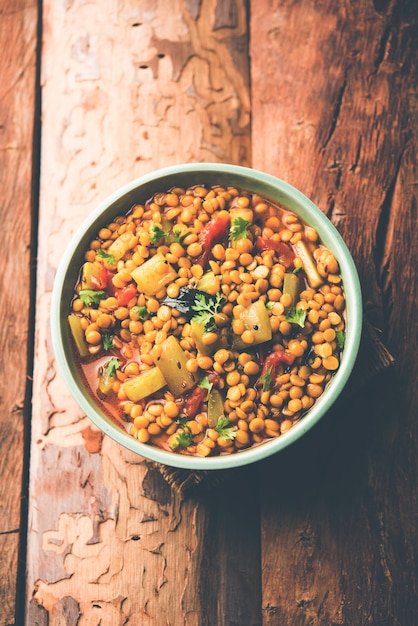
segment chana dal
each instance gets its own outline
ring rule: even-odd
[[[337,258],[322,244],[316,231],[288,209],[247,190],[220,186],[196,186],[160,192],[100,229],[86,252],[68,317],[77,363],[90,393],[108,415],[140,442],[176,453],[203,457],[231,454],[283,435],[316,403],[339,366],[345,338],[345,296]]]

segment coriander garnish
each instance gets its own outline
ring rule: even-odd
[[[236,431],[235,427],[228,427],[230,423],[228,419],[224,416],[220,416],[217,424],[214,430],[224,439],[230,439],[230,440],[234,439],[236,435]]]
[[[337,330],[336,333],[336,340],[338,348],[342,350],[344,348],[345,340],[345,333],[341,330]]]
[[[154,223],[150,226],[150,232],[149,230],[151,244],[156,244],[162,239],[168,235],[168,233],[161,229],[161,228],[158,224]]]
[[[96,253],[96,257],[105,261],[107,266],[115,266],[116,264],[116,260],[113,254],[108,253],[102,249],[98,249]]]
[[[233,219],[232,224],[229,235],[229,240],[234,241],[248,236],[248,227],[250,222],[246,220],[241,217],[237,217]]]
[[[208,398],[209,394],[213,387],[213,383],[210,382],[208,376],[205,376],[201,381],[199,385],[200,388],[208,390],[207,391],[207,395],[206,399]]]
[[[288,311],[288,312],[286,316],[286,320],[290,323],[294,323],[298,325],[302,328],[304,327],[306,316],[306,311],[303,309],[297,309],[293,308]]]
[[[262,383],[262,391],[264,392],[269,391],[272,385],[272,365],[267,371],[266,373],[259,377],[258,382],[258,383]]]
[[[93,305],[99,305],[101,299],[108,297],[105,291],[85,290],[81,290],[78,295],[81,301],[85,306],[89,307]]]
[[[104,364],[103,368],[106,373],[109,377],[114,377],[116,373],[116,370],[120,369],[121,365],[120,361],[115,357],[112,357],[111,359]]]
[[[114,346],[113,338],[111,335],[105,334],[103,336],[103,347],[105,351],[107,351],[111,350]]]
[[[192,318],[193,321],[203,325],[206,331],[214,331],[216,328],[214,317],[220,310],[221,304],[223,297],[219,292],[215,297],[202,293],[197,293],[194,302],[190,308],[197,313]]]
[[[148,310],[146,306],[133,306],[132,311],[140,320],[144,320],[148,318],[149,314]]]
[[[189,431],[184,430],[184,431],[179,432],[176,438],[176,444],[175,449],[183,449],[188,447],[193,442],[193,438],[191,432]]]

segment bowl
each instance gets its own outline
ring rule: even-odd
[[[155,171],[136,179],[117,190],[95,208],[73,236],[61,259],[53,286],[51,313],[52,341],[58,367],[70,392],[80,407],[99,429],[121,445],[143,457],[164,465],[193,470],[217,470],[234,468],[256,462],[278,453],[301,438],[323,417],[343,391],[355,363],[360,341],[362,322],[361,292],[357,271],[351,256],[341,236],[329,220],[313,202],[291,185],[271,175],[249,168],[234,165],[211,163],[193,163],[173,166]],[[256,446],[232,454],[210,457],[188,456],[171,452],[140,442],[113,422],[101,409],[87,390],[74,360],[67,318],[74,288],[77,281],[86,250],[100,228],[111,222],[114,217],[125,213],[136,203],[143,203],[158,191],[165,191],[175,186],[204,185],[231,185],[257,193],[288,208],[318,232],[321,241],[333,254],[338,261],[343,282],[346,300],[346,336],[340,365],[324,392],[309,411],[287,432]]]

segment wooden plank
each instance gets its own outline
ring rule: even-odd
[[[417,430],[416,349],[417,312],[415,301],[417,239],[416,235],[417,179],[416,159],[417,133],[417,20],[414,2],[300,3],[262,0],[251,4],[253,165],[289,181],[314,200],[345,236],[360,272],[365,304],[374,323],[379,325],[397,361],[396,370],[368,385],[366,390],[332,412],[303,442],[265,464],[262,502],[263,624],[271,626],[287,623],[307,624],[414,623],[417,613],[417,579],[416,564],[418,492],[416,483],[418,442]]]
[[[12,624],[15,620],[17,571],[21,524],[21,504],[24,451],[24,427],[29,408],[25,406],[28,366],[28,345],[30,298],[30,260],[32,193],[32,165],[35,99],[37,6],[33,1],[9,2],[2,0],[0,4],[0,48],[2,52],[0,67],[0,211],[2,219],[2,270],[0,274],[0,315],[2,322],[0,326],[0,347],[3,374],[0,380],[0,603],[0,625]]]
[[[247,594],[237,609],[233,593],[244,579],[246,586],[259,567],[258,541],[230,560],[230,529],[240,527],[240,538],[248,545],[258,534],[258,518],[253,506],[244,496],[248,478],[241,472],[233,498],[227,491],[182,501],[161,476],[142,459],[100,436],[73,402],[55,368],[49,333],[49,306],[53,278],[62,251],[74,230],[100,199],[128,180],[158,167],[188,161],[221,161],[250,164],[249,85],[245,2],[233,2],[164,0],[158,3],[116,2],[60,3],[50,0],[43,3],[42,120],[42,155],[33,423],[31,457],[30,510],[28,549],[27,623],[172,624],[213,624],[211,616],[223,613],[232,623],[243,624],[249,614],[254,625],[259,622],[259,594]],[[210,582],[206,575],[207,562],[220,573]]]

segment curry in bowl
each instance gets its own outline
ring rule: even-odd
[[[141,204],[135,204],[98,230],[88,246],[67,312],[74,357],[86,388],[105,414],[139,442],[182,456],[209,457],[231,455],[283,436],[316,404],[340,366],[346,335],[345,292],[338,261],[321,240],[317,231],[288,208],[259,194],[232,185],[201,185],[162,189]]]

